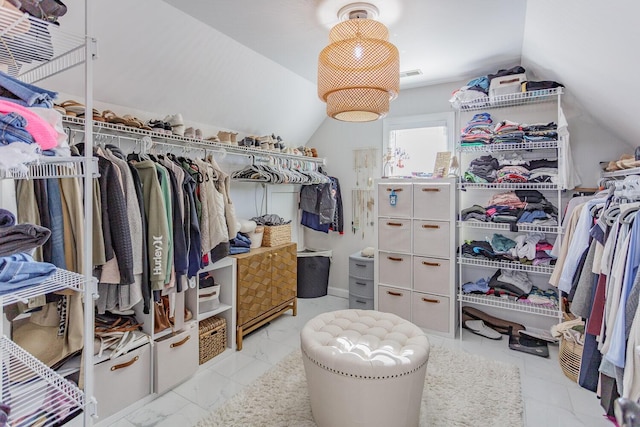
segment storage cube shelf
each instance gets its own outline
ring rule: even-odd
[[[392,179],[377,181],[378,228],[374,286],[374,305],[376,309],[396,314],[414,323],[427,331],[451,337],[455,335],[457,321],[455,276],[455,179]],[[395,204],[391,204],[389,196],[393,192],[397,196]],[[350,259],[350,275],[353,270]],[[350,292],[353,287],[350,280]],[[350,294],[350,306],[353,301]]]

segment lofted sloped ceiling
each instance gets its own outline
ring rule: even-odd
[[[303,145],[325,119],[324,105],[316,95],[317,55],[327,43],[329,28],[337,22],[336,12],[349,0],[135,0],[90,0],[94,18],[94,34],[99,42],[99,60],[95,62],[94,98],[100,101],[146,112],[157,117],[180,111],[187,121],[210,124],[217,128],[257,134],[277,133],[293,145]],[[460,81],[519,64],[540,79],[557,80],[566,85],[570,100],[621,139],[634,146],[640,125],[632,116],[634,89],[630,80],[638,64],[638,56],[633,53],[640,40],[638,27],[632,22],[639,8],[632,0],[614,0],[605,4],[567,0],[558,3],[551,0],[369,0],[380,9],[380,20],[389,26],[390,40],[401,52],[401,71],[421,69],[422,75],[401,80],[401,89]],[[82,94],[82,73],[80,68],[49,79],[47,86],[65,93]],[[82,32],[83,13],[82,2],[69,2],[69,13],[61,19],[63,28]]]
[[[612,135],[634,147],[639,146],[640,121],[635,110],[639,105],[635,97],[635,86],[633,78],[640,66],[640,57],[637,53],[640,42],[640,27],[637,22],[640,5],[634,0],[614,0],[607,2],[585,2],[578,0],[565,0],[558,2],[551,0],[529,0],[527,7],[522,54],[524,67],[541,78],[562,82],[567,88],[568,100],[589,119],[603,127]],[[608,141],[591,141],[606,145]]]

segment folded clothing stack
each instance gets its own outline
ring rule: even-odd
[[[247,235],[240,232],[238,232],[234,238],[230,240],[230,246],[229,253],[232,255],[237,254],[246,253],[250,251],[251,241]]]
[[[0,295],[41,283],[56,272],[55,265],[48,263],[35,261],[29,252],[45,243],[52,233],[47,228],[32,224],[16,224],[15,216],[7,210],[0,209]]]

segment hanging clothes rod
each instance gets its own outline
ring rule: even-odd
[[[254,148],[235,146],[218,142],[205,141],[173,135],[159,134],[151,131],[129,127],[122,125],[97,121],[93,121],[93,129],[95,134],[116,134],[139,135],[140,137],[149,136],[158,144],[163,144],[184,146],[185,145],[195,148],[200,148],[242,156],[271,156],[279,158],[289,158],[289,159],[306,161],[322,165],[326,164],[325,158],[317,158],[262,150]],[[63,124],[69,127],[74,126],[78,126],[78,131],[82,132],[85,120],[82,118],[63,116]]]

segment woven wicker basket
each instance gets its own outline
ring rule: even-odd
[[[199,322],[199,364],[203,364],[224,351],[226,347],[226,320],[223,318],[214,316]]]
[[[560,366],[563,372],[568,378],[575,382],[577,382],[579,375],[583,350],[583,346],[575,342],[568,340],[561,336],[560,342],[559,357]]]
[[[291,242],[291,224],[284,224],[286,225],[272,226],[265,226],[262,241],[262,247],[272,247]]]

